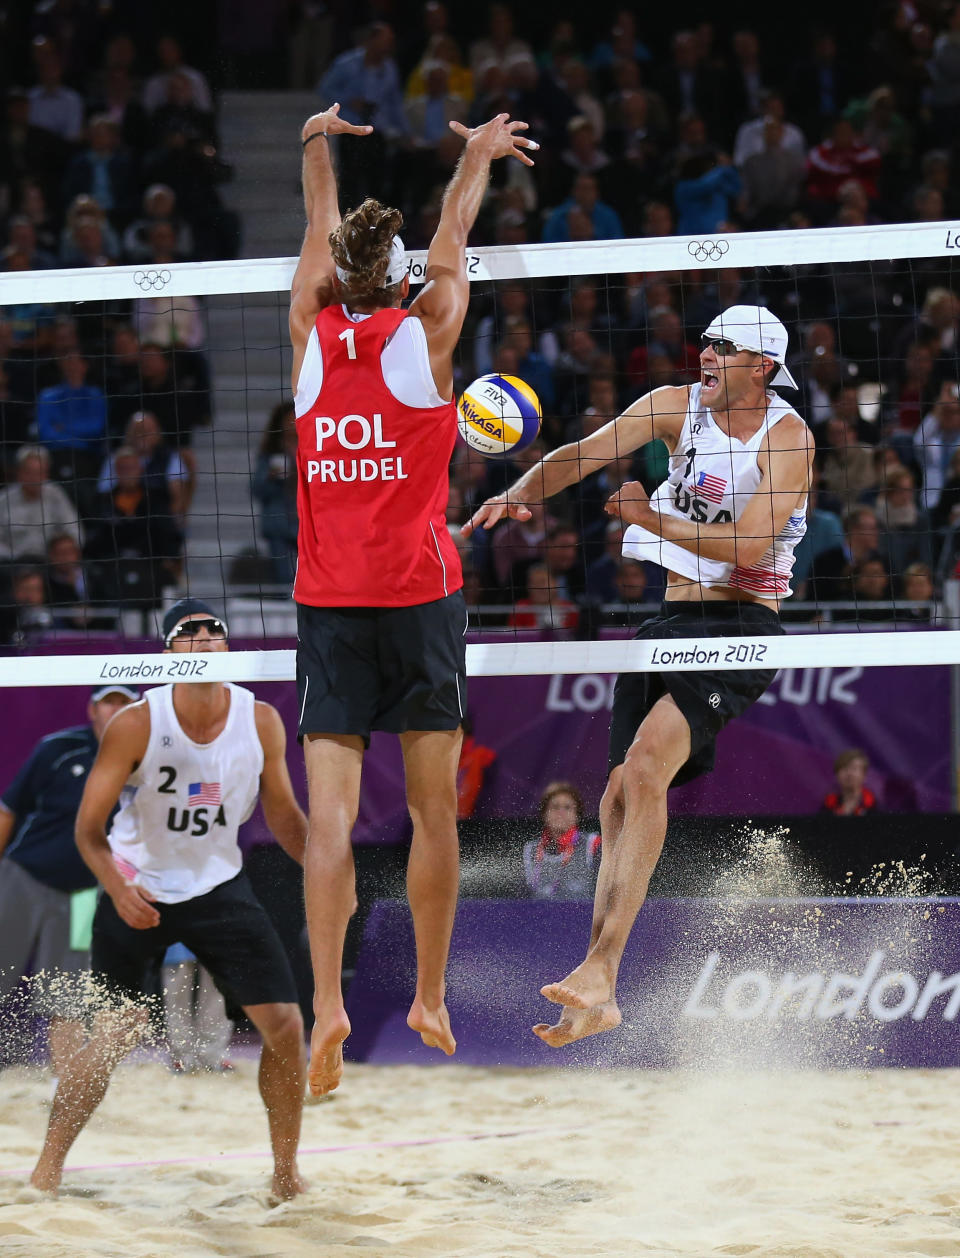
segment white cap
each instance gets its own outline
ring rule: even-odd
[[[384,287],[389,287],[400,282],[407,273],[408,269],[404,245],[399,236],[395,236],[392,242],[387,270],[384,282]],[[336,274],[341,283],[348,285],[352,278],[352,272],[336,265]]]
[[[769,384],[798,389],[798,385],[784,364],[788,343],[788,333],[782,322],[765,307],[749,305],[736,305],[728,308],[715,318],[705,330],[704,336],[729,339],[772,360],[781,367]]]

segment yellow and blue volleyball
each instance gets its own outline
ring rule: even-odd
[[[471,448],[488,457],[506,457],[523,449],[536,440],[540,430],[542,411],[537,394],[527,383],[515,376],[495,374],[482,375],[464,390],[458,404],[458,419],[460,434]]]

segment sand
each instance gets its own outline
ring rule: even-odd
[[[49,1075],[41,1069],[15,1067],[0,1076],[0,1253],[27,1258],[201,1258],[342,1258],[360,1253],[398,1258],[517,1258],[656,1255],[748,1255],[768,1258],[879,1258],[885,1255],[960,1255],[960,1073],[953,1071],[703,1073],[396,1067],[350,1066],[335,1098],[306,1108],[301,1165],[312,1190],[291,1204],[270,1203],[264,1117],[255,1088],[255,1062],[244,1059],[233,1076],[173,1076],[159,1063],[126,1064],[117,1071],[106,1100],[74,1147],[59,1199],[44,1198],[25,1185],[46,1122]]]

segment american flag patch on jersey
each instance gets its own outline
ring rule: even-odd
[[[188,802],[189,806],[200,805],[214,805],[219,806],[221,802],[221,792],[219,783],[198,782],[189,784],[188,789]]]
[[[697,494],[709,501],[716,503],[722,502],[726,486],[726,481],[707,472],[701,472],[696,480],[695,487]]]

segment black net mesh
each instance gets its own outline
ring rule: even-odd
[[[504,489],[544,453],[584,439],[648,389],[700,380],[700,333],[718,313],[734,304],[764,305],[781,317],[791,336],[787,363],[800,388],[782,393],[812,428],[817,450],[806,537],[799,547],[787,618],[812,626],[938,623],[956,564],[960,478],[957,342],[960,306],[952,257],[857,263],[512,279],[476,283],[456,360],[457,390],[487,372],[518,376],[536,391],[544,408],[540,439],[516,456],[488,460],[459,441],[451,465],[449,524],[464,562],[466,596],[474,626],[501,636],[529,628],[585,637],[635,622],[664,593],[664,569],[620,556],[620,528],[603,507],[625,480],[639,480],[651,493],[666,477],[668,451],[660,441],[632,449],[535,510],[535,518],[462,538],[459,527],[485,498]],[[151,291],[144,298],[5,305],[0,313],[0,433],[5,484],[0,491],[0,640],[23,647],[40,638],[89,634],[141,635],[164,600],[186,591],[231,603],[251,634],[289,633],[294,625],[290,591],[296,556],[295,451],[285,293],[171,297]]]

